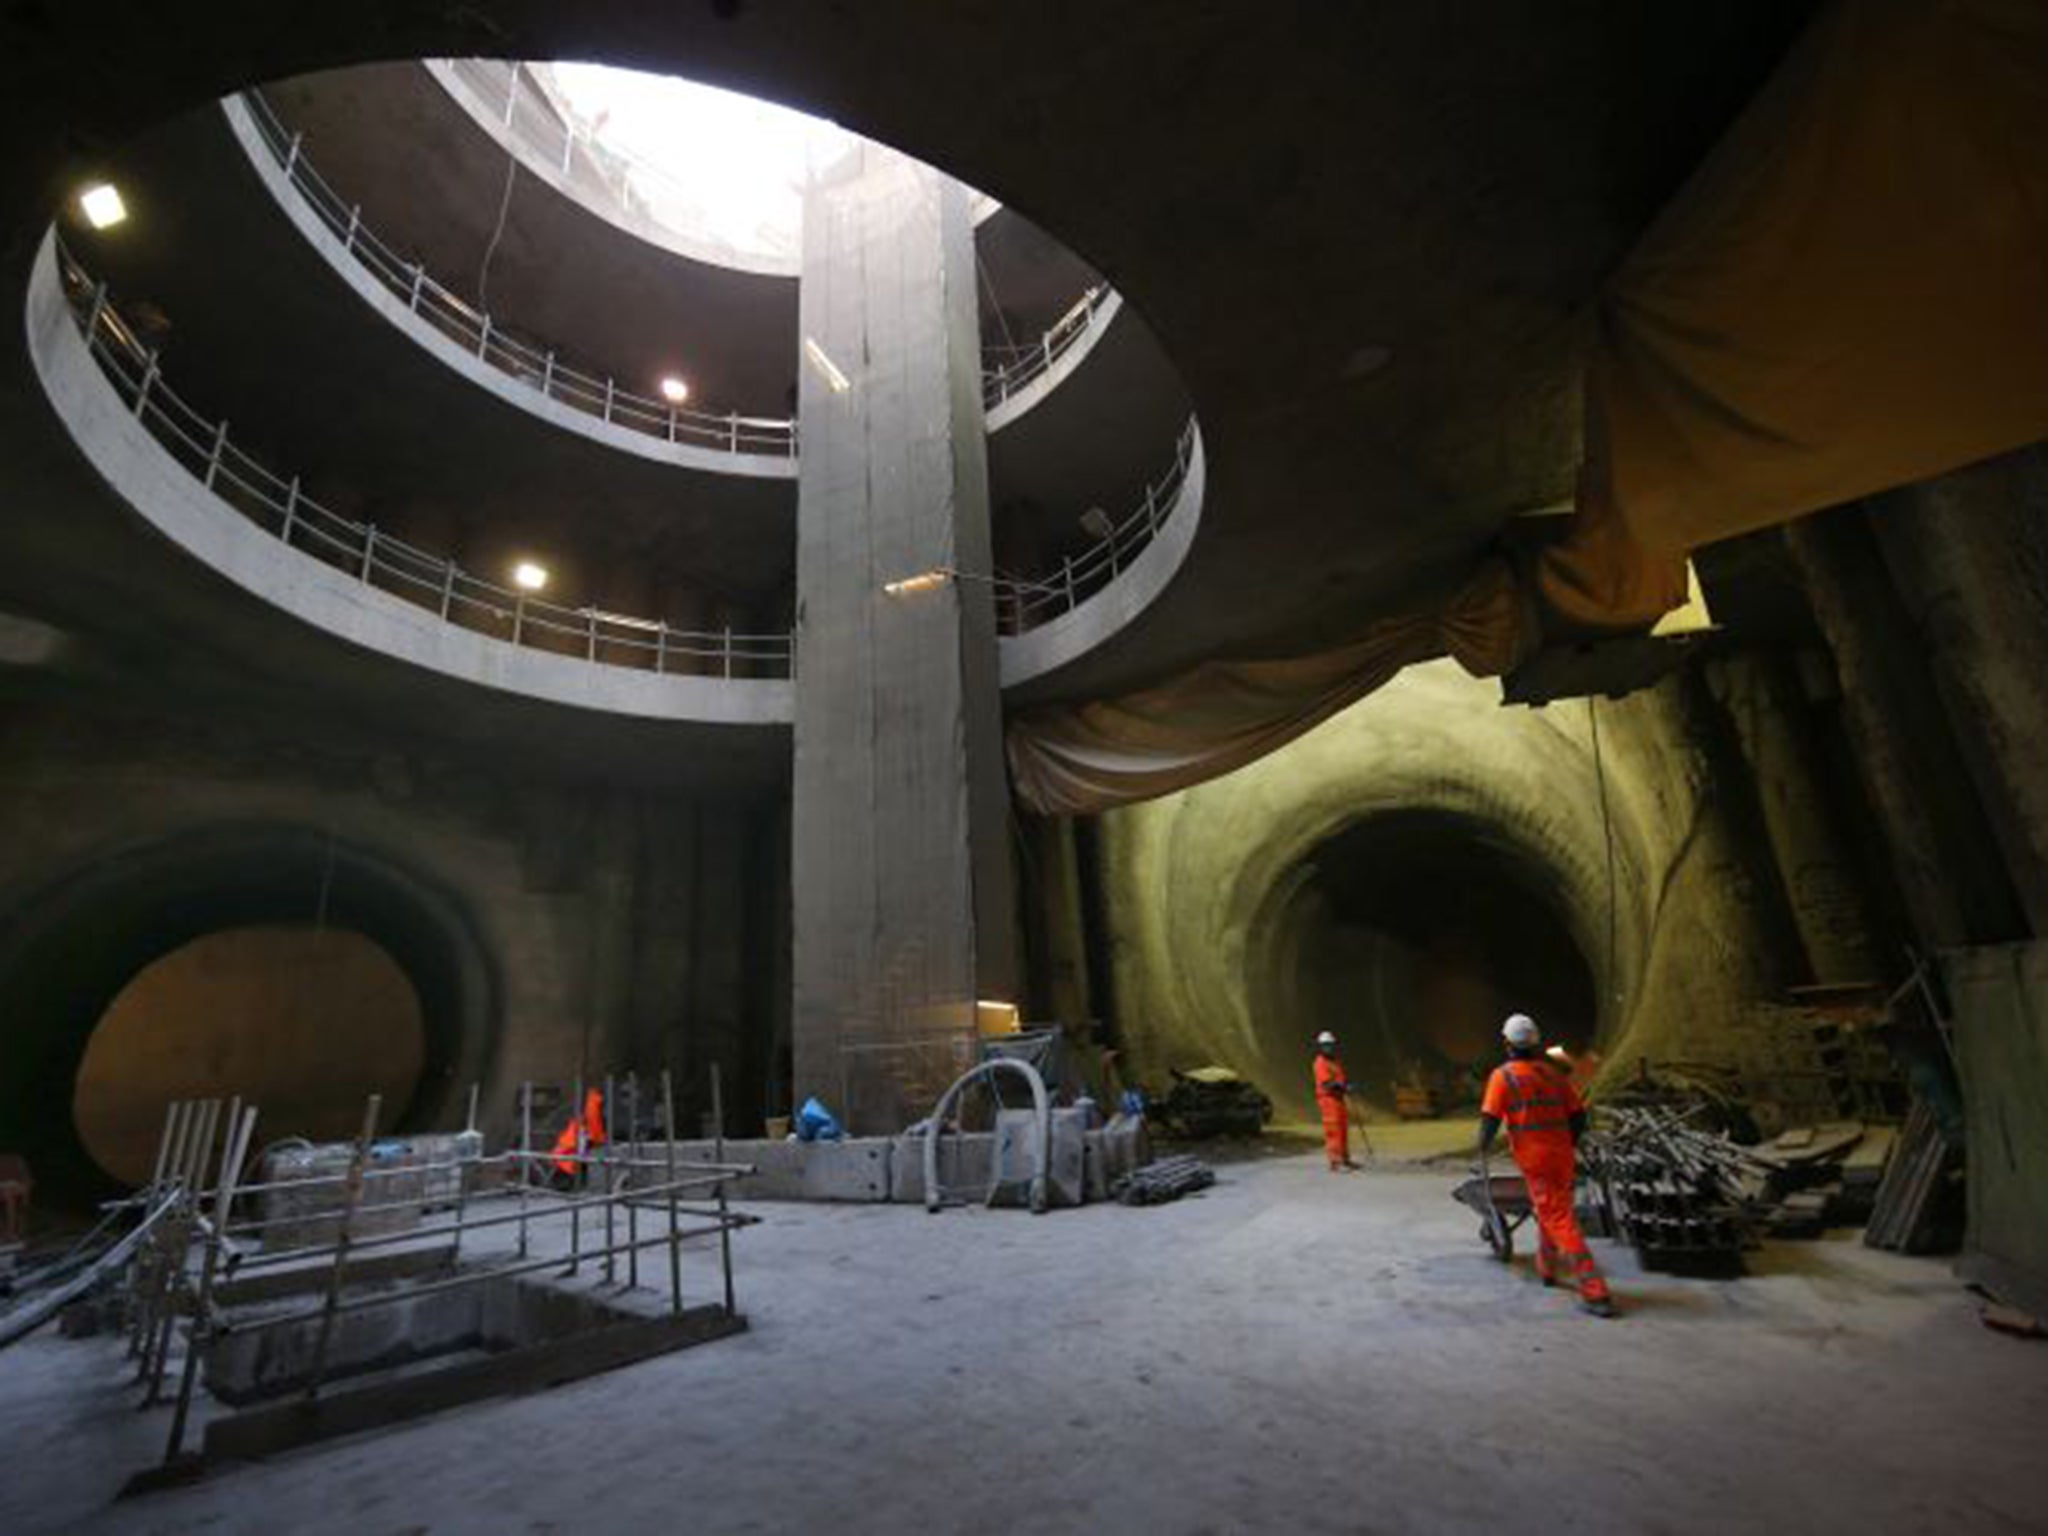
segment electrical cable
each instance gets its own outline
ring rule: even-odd
[[[477,299],[480,310],[487,308],[488,275],[495,252],[499,244],[507,221],[509,206],[515,183],[518,164],[516,152],[508,150],[505,179],[495,223],[480,264],[477,288]]]
[[[1614,1003],[1618,1012],[1623,999],[1616,965],[1618,918],[1618,896],[1614,839],[1597,714],[1597,697],[1588,693],[1587,700],[1589,724],[1605,851],[1607,890],[1607,935],[1605,960],[1609,985],[1614,989]]]

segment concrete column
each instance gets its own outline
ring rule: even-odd
[[[1927,646],[1937,688],[2032,930],[2048,935],[2048,734],[2048,452],[2037,446],[1872,499],[1870,520],[1896,588]]]
[[[1756,806],[1804,953],[1809,980],[1822,984],[1878,981],[1888,973],[1873,949],[1871,919],[1820,778],[1805,720],[1806,702],[1780,658],[1747,654],[1715,658],[1705,668],[1707,682],[1728,716],[1755,794]]]
[[[1900,889],[1919,942],[1927,949],[2024,938],[2027,923],[1931,683],[1920,644],[1892,586],[1861,507],[1848,507],[1806,518],[1787,528],[1787,543],[1800,569],[1812,610],[1833,655],[1844,698],[1844,716],[1865,783],[1883,824]]]
[[[814,178],[806,193],[800,320],[807,358],[800,377],[801,456],[798,529],[799,659],[796,695],[792,846],[795,1099],[817,1093],[860,1130],[891,1130],[920,1116],[966,1054],[977,998],[1014,999],[1017,977],[993,605],[986,581],[962,579],[893,597],[885,583],[943,568],[983,577],[991,570],[986,451],[980,396],[973,237],[964,188],[876,145],[860,147]]]

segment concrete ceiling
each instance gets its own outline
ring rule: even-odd
[[[663,589],[687,588],[704,598],[777,613],[786,608],[794,552],[795,483],[692,471],[639,458],[538,420],[475,386],[371,311],[287,221],[212,106],[152,129],[123,150],[113,163],[134,211],[129,222],[102,236],[74,227],[66,236],[87,268],[106,280],[123,312],[158,314],[165,378],[196,410],[230,420],[235,440],[280,475],[301,474],[309,494],[335,510],[379,525],[499,580],[513,553],[541,553],[558,573],[559,597],[649,616]],[[677,611],[676,622],[698,622],[704,615]]]
[[[753,275],[694,261],[623,233],[520,167],[505,198],[510,157],[420,64],[394,64],[304,76],[270,85],[263,92],[286,127],[302,131],[309,162],[345,199],[362,202],[367,225],[396,250],[415,253],[433,277],[475,303],[488,252],[488,308],[498,318],[555,346],[575,366],[651,397],[669,372],[687,379],[699,409],[785,417],[798,359],[797,287],[792,279]]]
[[[1494,537],[1508,516],[1566,494],[1577,450],[1576,382],[1589,300],[1599,281],[1761,82],[1808,9],[1778,0],[1602,0],[1542,8],[1519,0],[1399,0],[1372,6],[1174,3],[933,6],[920,0],[714,0],[481,0],[442,9],[375,0],[347,7],[286,8],[240,0],[166,8],[127,0],[84,8],[37,2],[9,7],[0,23],[7,156],[0,212],[19,243],[94,163],[149,124],[242,84],[376,59],[471,55],[600,60],[686,75],[823,114],[981,186],[1075,249],[1145,315],[1189,387],[1211,451],[1212,485],[1201,537],[1173,588],[1084,680],[1091,691],[1128,686],[1207,654],[1313,645],[1412,599]]]

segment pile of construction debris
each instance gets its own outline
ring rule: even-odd
[[[1248,1137],[1260,1135],[1272,1117],[1273,1103],[1259,1088],[1230,1069],[1216,1065],[1188,1070],[1173,1070],[1170,1092],[1150,1108],[1163,1133],[1176,1139],[1203,1140],[1221,1137]]]
[[[1646,1268],[1700,1274],[1740,1274],[1743,1252],[1763,1236],[1808,1240],[1833,1229],[1862,1226],[1869,1246],[1919,1254],[1953,1244],[1959,1201],[1959,1161],[1926,1108],[1917,1105],[1903,1128],[1860,1122],[1834,1122],[1785,1130],[1770,1140],[1742,1145],[1725,1129],[1707,1129],[1717,1106],[1702,1099],[1688,1106],[1640,1104],[1600,1108],[1581,1154],[1592,1202],[1585,1214],[1592,1228],[1636,1247]]]

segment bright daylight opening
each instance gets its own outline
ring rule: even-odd
[[[591,64],[559,63],[533,66],[550,83],[587,138],[620,160],[623,172],[654,218],[672,228],[700,231],[736,249],[765,255],[794,256],[799,246],[802,185],[815,156],[835,154],[851,137],[829,122],[750,97],[670,77]]]

